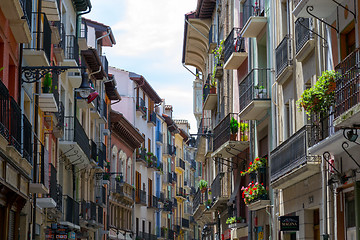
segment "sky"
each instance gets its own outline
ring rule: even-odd
[[[191,133],[197,132],[196,121],[193,114],[193,100],[192,83],[195,77],[187,70],[182,65],[182,55],[184,28],[184,14],[196,9],[197,0],[91,0],[92,10],[89,14],[84,15],[84,17],[103,23],[111,27],[116,40],[116,46],[103,48],[103,52],[107,57],[110,66],[112,66],[142,75],[145,77],[161,98],[165,99],[165,103],[173,106],[173,119],[185,119],[189,121],[191,125]]]

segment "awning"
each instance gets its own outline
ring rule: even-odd
[[[240,187],[241,181],[241,176],[238,176],[236,181],[234,190],[230,197],[229,201],[228,201],[227,205],[230,206],[233,204],[234,204],[235,198],[236,197]]]

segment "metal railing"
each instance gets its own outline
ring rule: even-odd
[[[170,155],[176,155],[176,147],[174,145],[170,144],[168,144],[167,149],[168,151],[166,152]]]
[[[136,110],[139,110],[145,113],[146,113],[147,108],[146,108],[144,99],[142,97],[138,97],[137,99],[136,106]]]
[[[60,42],[58,44],[54,44],[54,48],[58,48],[65,49],[66,39],[66,33],[65,29],[64,24],[59,21],[56,21],[52,23],[54,27],[55,26],[58,30],[60,35]]]
[[[339,117],[342,114],[360,102],[360,74],[359,70],[360,62],[360,48],[357,48],[351,53],[341,62],[335,67],[335,71],[341,74],[337,78],[336,82],[335,99],[335,118]]]
[[[58,211],[62,211],[62,186],[58,184],[57,179],[57,171],[53,164],[49,164],[50,171],[49,186],[49,197],[50,197],[54,200],[56,204],[56,208]]]
[[[142,161],[146,162],[147,157],[146,159],[146,157],[147,153],[145,148],[140,148],[136,149],[136,161]]]
[[[98,215],[97,222],[100,224],[104,224],[103,217],[103,207],[99,206],[98,206]]]
[[[210,93],[210,88],[213,88],[210,85],[211,74],[208,74],[208,77],[203,87],[203,102],[204,104],[207,98]],[[216,89],[215,90],[216,92]]]
[[[107,56],[101,55],[100,58],[102,65],[104,69],[103,69],[106,74],[106,79],[108,76],[108,61],[106,57]]]
[[[275,50],[276,58],[276,76],[278,77],[284,70],[287,66],[292,65],[292,58],[291,43],[291,39],[287,34]]]
[[[151,113],[149,110],[149,117],[148,122],[150,122],[154,124],[155,126],[156,124],[156,115],[155,111],[151,111]]]
[[[65,217],[65,221],[70,222],[76,225],[79,225],[79,217],[80,211],[79,213],[80,208],[79,203],[69,196],[67,195],[65,195],[65,213],[64,211]]]
[[[295,39],[296,53],[298,53],[305,44],[311,39],[313,39],[313,35],[311,31],[308,29],[312,27],[312,19],[310,18],[298,18],[295,22]]]
[[[54,96],[57,106],[59,106],[59,94],[58,87],[59,89],[58,78],[58,74],[52,74],[52,81],[51,92]]]
[[[214,200],[214,198],[218,199],[220,197],[230,197],[230,192],[228,178],[229,180],[229,175],[228,173],[220,172],[213,181],[211,185],[212,195],[211,195]]]
[[[176,162],[176,167],[178,167],[184,170],[185,170],[185,162],[180,158],[178,158]]]
[[[78,117],[69,116],[65,116],[65,126],[64,135],[61,141],[65,141],[76,142],[83,151],[88,158],[90,159],[90,149],[89,140],[85,132],[85,131],[77,118]]]
[[[338,131],[333,125],[334,116],[334,112],[329,113],[331,114],[325,113],[318,114],[316,115],[312,115],[310,118],[311,125],[309,125],[310,130],[309,143],[309,147],[310,147],[320,142],[324,139]]]
[[[86,21],[83,19],[82,18],[80,33],[80,38],[82,38],[87,39],[88,37],[88,30]]]
[[[135,202],[138,204],[142,204],[146,205],[146,191],[140,189],[136,189],[135,194]]]
[[[178,207],[178,203],[176,198],[173,198],[173,202],[172,206],[176,208]]]
[[[97,149],[97,144],[92,140],[90,140],[90,144],[91,150],[90,155],[92,160],[93,159],[95,161],[97,161],[98,154],[97,151],[98,147]]]
[[[255,100],[260,100],[269,99],[268,77],[271,75],[271,69],[252,69],[244,79],[244,80],[240,82],[239,87],[239,101],[240,111],[246,108],[249,104]]]
[[[24,48],[26,49],[30,49],[40,51],[40,50],[44,52],[50,64],[51,44],[51,30],[50,25],[45,13],[39,12],[32,12],[31,18],[33,19],[31,21],[35,27],[33,28],[32,37],[30,44],[26,44]],[[40,19],[40,24],[39,22]]]
[[[64,127],[65,115],[64,117],[65,112],[65,108],[62,102],[60,101],[58,105],[58,112],[55,113],[55,115],[57,119],[57,121],[58,121],[56,126],[63,129]]]
[[[9,139],[9,107],[10,109],[9,103],[9,99],[10,95],[8,90],[7,88],[1,80],[0,83],[0,131],[1,135],[6,139]]]
[[[190,227],[189,220],[184,218],[182,218],[181,224],[182,228],[189,228]]]
[[[199,124],[198,131],[198,135],[196,141],[196,146],[198,146],[201,136],[211,131],[212,131],[211,118],[202,118]]]
[[[245,42],[243,38],[240,35],[241,28],[233,28],[232,30],[224,42],[224,62],[226,63],[227,61],[234,52],[245,52],[245,48],[244,44]]]
[[[220,146],[226,142],[231,140],[231,138],[230,123],[232,119],[236,120],[241,125],[238,128],[238,132],[236,133],[236,137],[235,141],[248,141],[248,138],[249,132],[248,128],[242,127],[244,128],[241,127],[243,123],[244,124],[248,126],[248,122],[246,121],[241,121],[238,115],[234,113],[230,113],[222,119],[218,125],[214,128],[213,149],[214,151],[220,147]]]
[[[158,131],[156,131],[156,141],[162,143],[163,143],[163,136],[162,132]]]
[[[252,5],[252,0],[247,0],[243,2],[243,18],[242,25],[243,27],[251,16],[264,16],[264,9],[265,5],[264,0],[256,1],[256,5]]]
[[[169,172],[168,171],[167,176],[166,182],[170,184],[172,184],[173,181],[172,174],[173,173]]]
[[[308,153],[308,148],[311,142],[311,128],[307,125],[302,128],[285,141],[272,151],[270,159],[271,163],[270,176],[271,181],[273,181],[285,174],[305,163],[310,162],[317,163],[321,162],[321,156],[310,156]]]
[[[104,166],[104,162],[106,162],[106,146],[103,142],[97,144],[98,150],[97,162],[99,167],[103,168]]]
[[[73,35],[66,35],[65,46],[65,57],[66,59],[70,59],[75,60],[78,65],[79,65],[79,48],[77,40],[75,36]]]
[[[23,156],[28,162],[32,164],[33,156],[32,157],[33,153],[32,141],[33,137],[32,126],[30,122],[27,118],[26,115],[23,114]]]
[[[10,96],[10,122],[9,120],[10,126],[10,133],[9,144],[15,147],[18,152],[21,153],[21,148],[22,140],[21,142],[22,131],[21,126],[22,128],[22,123],[21,119],[22,115],[21,113],[21,109],[13,97]]]
[[[172,172],[172,176],[173,182],[177,182],[177,174],[174,172]]]
[[[25,18],[27,22],[30,29],[31,29],[32,17],[31,19],[32,11],[32,0],[20,0],[20,4],[22,7],[24,15],[23,18]]]

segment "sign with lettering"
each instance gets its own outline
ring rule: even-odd
[[[283,231],[299,231],[299,216],[280,216],[280,230]]]

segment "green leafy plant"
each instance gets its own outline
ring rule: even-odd
[[[335,99],[335,95],[334,91],[336,87],[336,79],[341,75],[332,70],[328,70],[323,72],[321,76],[318,79],[314,86],[310,88],[305,90],[301,96],[297,101],[298,109],[304,109],[307,115],[316,114],[329,111],[330,106],[334,104]]]
[[[205,189],[207,188],[208,184],[208,182],[202,179],[199,181],[199,188],[200,190]]]
[[[239,127],[239,123],[233,116],[230,121],[230,130],[231,134],[236,134],[238,131]]]
[[[230,217],[226,220],[226,224],[229,224],[227,225],[232,224],[236,222],[236,217]]]
[[[0,70],[0,72],[5,68],[3,67],[1,67]]]
[[[43,93],[49,93],[52,85],[52,78],[50,74],[51,73],[47,73],[44,78],[42,85]]]
[[[258,169],[262,167],[266,167],[267,161],[267,159],[265,158],[260,158],[258,157],[254,159],[254,162],[250,162],[249,165],[248,169],[246,171],[242,171],[240,172],[241,176],[243,176],[249,173],[257,171]]]
[[[262,197],[266,197],[267,192],[264,186],[263,187],[263,183],[259,184],[258,182],[255,183],[251,182],[245,189],[244,185],[241,189],[242,191],[242,197],[244,200],[245,204],[247,204],[247,205],[256,200]]]

